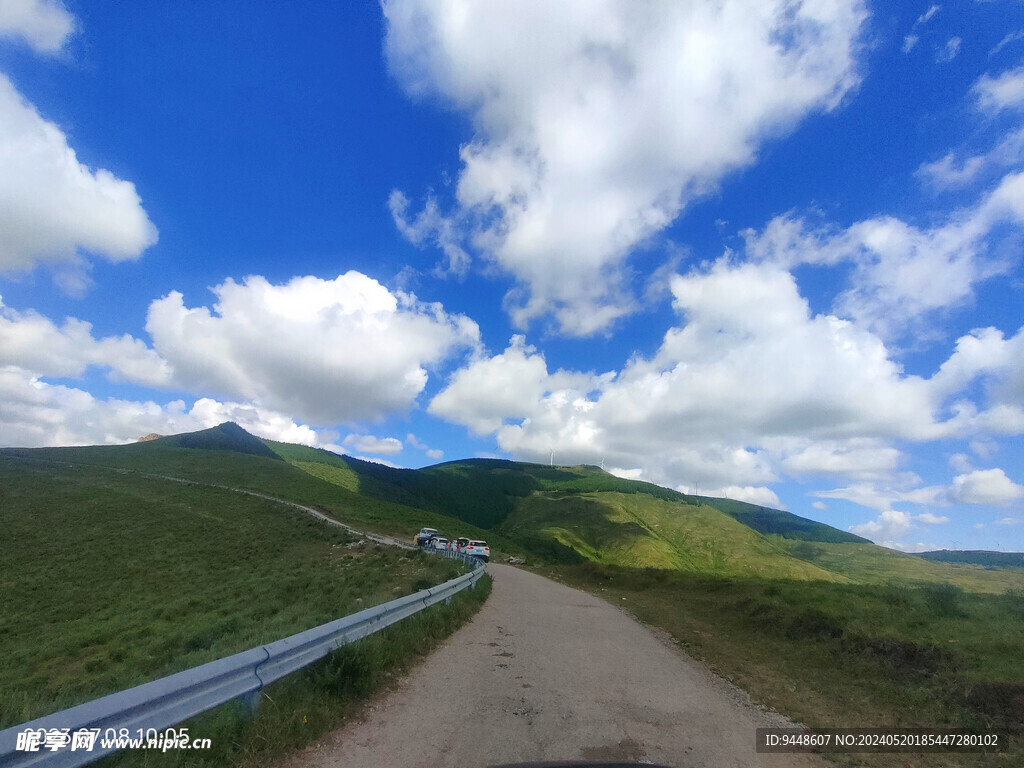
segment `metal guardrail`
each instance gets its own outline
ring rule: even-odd
[[[440,585],[376,606],[266,645],[232,655],[0,731],[0,766],[62,768],[85,765],[117,750],[113,748],[102,748],[98,738],[92,750],[72,750],[68,746],[58,750],[23,751],[17,748],[17,734],[29,730],[67,729],[71,732],[99,728],[101,737],[111,728],[114,733],[125,729],[131,734],[159,732],[236,698],[244,698],[253,707],[263,687],[322,658],[338,648],[372,634],[439,602],[449,602],[452,596],[476,583],[486,570],[483,561],[454,552],[436,552],[442,556],[464,560],[472,566],[471,571]]]

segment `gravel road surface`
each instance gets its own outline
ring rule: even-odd
[[[492,563],[493,593],[481,611],[408,677],[397,690],[370,706],[363,721],[349,724],[284,763],[285,768],[404,768],[434,766],[471,768],[534,760],[616,760],[647,761],[680,767],[819,766],[808,756],[755,754],[754,728],[786,723],[750,704],[738,690],[717,678],[656,633],[601,599],[522,570]]]

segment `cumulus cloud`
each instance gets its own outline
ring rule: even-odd
[[[479,328],[465,316],[446,314],[440,304],[420,303],[413,294],[392,291],[361,273],[351,271],[333,280],[299,276],[282,285],[273,285],[261,276],[250,276],[240,284],[230,279],[212,289],[218,301],[212,307],[186,308],[182,294],[174,291],[150,305],[146,325],[156,351],[173,367],[175,383],[185,389],[247,401],[318,424],[371,420],[408,409],[427,383],[428,369],[459,351],[478,347]]]
[[[41,264],[79,263],[83,253],[100,256],[114,262],[136,258],[157,240],[157,230],[148,218],[134,185],[103,169],[93,170],[80,163],[62,131],[54,124],[44,119],[18,92],[6,77],[0,73],[0,242],[0,272],[32,269]]]
[[[1004,72],[996,77],[985,74],[977,80],[972,89],[978,107],[981,111],[991,114],[995,114],[1004,110],[1017,110],[1024,107],[1024,66]]]
[[[143,435],[154,433],[166,435],[203,429],[231,420],[252,433],[262,437],[312,446],[342,452],[333,442],[338,436],[330,431],[319,432],[284,415],[246,403],[222,402],[207,398],[198,399],[189,409],[181,399],[160,404],[151,400],[137,401],[114,398],[100,399],[81,389],[49,383],[15,366],[0,366],[0,444],[7,446],[32,447],[64,445],[118,444],[133,442]]]
[[[53,54],[58,52],[72,32],[75,25],[74,17],[68,12],[58,0],[0,0],[0,37],[21,38],[37,52],[44,54]]]
[[[977,470],[954,478],[950,497],[956,502],[968,504],[1002,505],[1024,497],[1024,487],[1010,480],[1002,469],[996,468],[987,470]]]
[[[31,311],[20,312],[5,306],[0,298],[0,366],[15,366],[39,376],[58,377],[77,377],[82,375],[89,366],[108,368],[111,379],[153,386],[165,386],[171,381],[171,370],[167,363],[143,342],[127,334],[117,337],[93,338],[91,323],[68,317],[60,328],[47,318]]]
[[[814,476],[846,479],[845,487],[817,492],[819,498],[842,498],[886,512],[897,503],[952,504],[949,486],[923,486],[918,475],[899,470],[903,455],[897,442],[925,442],[954,437],[985,441],[990,435],[1024,433],[1024,330],[1008,338],[995,328],[980,329],[959,339],[948,359],[931,378],[906,374],[879,337],[856,323],[827,314],[812,314],[791,273],[772,260],[736,263],[725,257],[708,268],[672,278],[670,285],[680,324],[669,329],[654,356],[634,356],[618,371],[601,374],[548,371],[543,355],[516,336],[501,354],[478,357],[454,373],[429,406],[430,412],[482,434],[493,433],[502,450],[520,459],[546,462],[552,450],[560,463],[608,463],[614,473],[677,487],[713,489],[766,487],[783,475],[804,479]]]
[[[895,541],[903,537],[911,530],[912,522],[909,514],[894,510],[888,510],[883,512],[875,519],[862,524],[852,526],[849,530],[854,533],[881,544],[892,547]]]
[[[361,453],[384,455],[394,455],[400,453],[404,447],[402,441],[392,437],[381,438],[371,435],[349,434],[343,441],[342,445],[352,448]]]
[[[554,376],[549,375],[544,356],[525,343],[525,337],[517,335],[512,337],[508,348],[500,354],[489,358],[482,357],[454,373],[444,390],[434,397],[429,406],[429,412],[469,427],[478,434],[487,434],[498,430],[506,419],[523,419],[539,413],[539,406],[545,395],[553,391],[567,391],[578,387],[585,391],[596,385],[598,381],[587,375],[575,375],[560,373]]]
[[[1000,226],[1020,227],[1024,222],[1024,173],[1011,173],[1002,178],[974,207],[952,213],[946,221],[930,229],[921,229],[889,215],[858,222],[843,230],[811,227],[802,219],[787,215],[775,218],[760,232],[744,230],[747,255],[756,260],[770,261],[789,268],[802,263],[825,265],[854,264],[849,287],[836,298],[834,310],[885,337],[892,337],[922,330],[931,313],[964,304],[972,297],[975,284],[1008,270],[1006,262],[989,254],[988,236]]]
[[[865,9],[861,0],[795,4],[785,1],[664,3],[642,9],[624,0],[577,5],[539,1],[509,5],[422,2],[384,2],[388,26],[386,50],[392,72],[413,97],[436,96],[471,115],[476,135],[460,149],[461,167],[452,219],[460,222],[473,245],[520,283],[505,299],[515,323],[522,327],[535,318],[553,312],[564,333],[584,335],[598,331],[634,308],[622,267],[627,256],[638,245],[670,224],[692,198],[710,190],[725,173],[751,163],[762,140],[788,129],[811,111],[832,109],[858,80],[855,56]],[[409,218],[398,192],[399,225],[415,243],[423,240],[418,217]],[[435,212],[429,207],[423,213],[427,231],[434,231]]]
[[[790,273],[770,263],[733,264],[723,258],[707,271],[673,278],[671,285],[675,308],[685,323],[669,330],[652,358],[633,357],[620,372],[600,375],[548,372],[542,356],[517,337],[502,354],[478,359],[455,373],[430,405],[430,411],[482,433],[494,432],[501,449],[528,460],[545,460],[553,447],[563,462],[608,463],[619,468],[644,467],[645,479],[666,484],[723,488],[729,485],[759,487],[776,480],[778,467],[795,474],[821,473],[863,478],[886,474],[896,468],[900,454],[888,441],[895,439],[931,439],[951,429],[936,419],[936,393],[925,378],[904,375],[879,338],[851,323],[828,315],[812,316]]]
[[[935,486],[919,487],[919,479],[908,473],[873,482],[857,483],[847,487],[824,491],[815,491],[810,494],[817,497],[842,499],[886,513],[893,511],[892,504],[899,503],[943,507],[960,504],[981,505],[1004,505],[1024,496],[1024,487],[1012,482],[1000,468],[986,470],[975,470],[956,476],[950,486]],[[928,524],[940,524],[948,522],[948,518],[927,511],[906,519]],[[869,538],[877,538],[874,533]]]

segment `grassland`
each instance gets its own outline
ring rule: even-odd
[[[466,522],[430,509],[418,509],[366,495],[362,490],[353,490],[352,475],[342,466],[326,463],[321,457],[335,455],[298,446],[292,448],[322,455],[318,461],[287,461],[258,439],[243,432],[244,439],[230,433],[227,440],[223,435],[225,425],[201,432],[124,446],[0,450],[0,456],[20,457],[52,467],[67,465],[100,467],[162,477],[183,478],[197,483],[256,491],[316,508],[352,526],[409,540],[424,525],[451,533],[487,539],[497,554],[522,552],[515,544]],[[187,446],[181,445],[181,437],[188,437]]]
[[[0,454],[0,506],[4,535],[0,537],[0,602],[3,606],[0,639],[0,728],[282,637],[454,576],[454,562],[354,543],[351,536],[280,504],[215,488],[187,485],[126,471],[16,459]]]

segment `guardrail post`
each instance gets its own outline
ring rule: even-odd
[[[240,697],[247,707],[250,715],[256,715],[261,699],[261,690],[258,689],[244,694]]]

